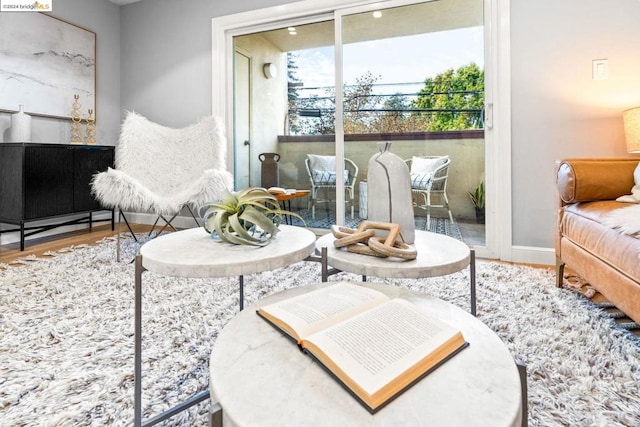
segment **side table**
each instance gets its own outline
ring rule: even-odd
[[[210,388],[212,400],[221,410],[212,415],[212,421],[222,422],[225,427],[238,426],[356,426],[361,427],[372,426],[520,426],[523,410],[521,384],[517,366],[505,345],[493,331],[479,320],[454,305],[432,296],[401,288],[372,283],[361,284],[383,292],[392,298],[403,298],[459,329],[469,343],[469,347],[415,384],[387,406],[373,416],[367,411],[311,357],[299,351],[296,345],[254,312],[258,307],[313,290],[327,284],[321,283],[294,288],[268,296],[233,318],[220,333],[213,347],[210,362]]]
[[[243,309],[244,291],[244,275],[276,269],[304,260],[314,251],[316,237],[314,233],[304,228],[285,225],[280,225],[280,231],[268,246],[258,247],[215,242],[203,228],[193,228],[164,235],[151,240],[141,247],[140,252],[135,261],[135,356],[134,427],[154,425],[208,398],[209,392],[205,391],[170,409],[142,423],[142,410],[141,367],[142,361],[141,332],[142,318],[142,272],[148,271],[169,276],[193,278],[205,278],[239,276],[239,309]]]
[[[270,192],[276,199],[276,200],[282,204],[282,208],[291,211],[291,200],[295,198],[305,197],[310,194],[310,190],[295,190],[284,193],[280,193]],[[291,225],[292,224],[292,220],[290,215],[285,215],[285,222]]]
[[[476,292],[475,251],[471,249],[463,242],[448,236],[431,232],[416,230],[415,235],[415,241],[412,246],[416,248],[418,255],[416,259],[410,260],[380,258],[349,252],[345,249],[335,248],[334,243],[335,237],[330,233],[323,236],[317,240],[316,246],[322,254],[320,260],[322,264],[322,280],[326,281],[328,275],[341,271],[351,272],[363,276],[363,281],[369,276],[385,278],[424,278],[441,276],[454,273],[470,266],[470,299],[471,313],[476,316]],[[329,264],[333,269],[329,269]]]

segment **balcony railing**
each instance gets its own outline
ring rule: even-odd
[[[475,188],[484,175],[484,158],[485,147],[483,130],[467,130],[465,131],[419,132],[345,135],[344,153],[346,157],[355,162],[359,169],[357,183],[366,181],[369,159],[378,152],[376,144],[380,141],[393,141],[390,151],[403,159],[407,159],[415,156],[448,155],[451,159],[447,189],[451,208],[454,218],[469,220],[475,219],[475,211],[466,191]],[[310,184],[304,164],[307,154],[335,155],[335,135],[287,135],[278,137],[278,152],[281,156],[280,165],[280,186],[288,188],[309,189]],[[360,195],[356,194],[355,201],[359,200]],[[356,183],[356,192],[360,188]]]

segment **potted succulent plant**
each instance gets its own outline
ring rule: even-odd
[[[202,208],[202,216],[205,230],[211,234],[213,239],[220,242],[258,246],[266,246],[279,230],[279,226],[282,222],[283,215],[291,215],[303,220],[299,215],[281,209],[276,198],[265,189],[257,187],[249,187],[235,192],[225,191],[220,201],[207,203]]]
[[[484,184],[481,180],[479,184],[473,191],[466,191],[475,207],[476,219],[477,223],[481,224],[485,224],[485,193]]]

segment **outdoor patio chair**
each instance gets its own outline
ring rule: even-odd
[[[410,169],[413,206],[426,211],[427,215],[426,229],[430,229],[431,212],[431,208],[443,208],[447,209],[450,221],[454,223],[453,217],[449,205],[447,193],[447,185],[448,171],[451,161],[448,156],[423,156],[417,157],[415,156],[410,159],[404,160]],[[433,204],[434,197],[439,200],[439,204]]]
[[[171,223],[185,207],[199,226],[198,220],[192,211],[199,209],[204,203],[220,199],[223,190],[232,190],[234,177],[226,170],[226,142],[222,124],[217,118],[209,116],[195,123],[180,129],[171,128],[155,123],[136,113],[129,112],[122,125],[118,144],[115,149],[115,168],[95,175],[92,181],[92,191],[96,198],[103,206],[119,209],[119,221],[123,218],[129,231],[137,242],[137,238],[123,212],[147,212],[156,215],[156,221],[149,233],[149,237],[161,218],[165,224],[156,236],[169,227],[176,230]],[[120,257],[120,234],[118,231],[117,256],[118,262]]]
[[[309,202],[312,213],[312,218],[315,219],[315,208],[317,203],[330,202],[331,190],[335,193],[336,185],[336,177],[335,156],[325,156],[308,154],[305,163],[306,168],[311,185],[311,190]],[[358,173],[358,167],[353,161],[344,158],[344,183],[345,191],[349,196],[345,203],[350,203],[351,213],[351,218],[354,219],[354,191]],[[326,199],[318,199],[318,191],[321,189],[327,190]]]

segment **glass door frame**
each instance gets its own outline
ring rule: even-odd
[[[511,126],[510,115],[511,111],[509,38],[510,34],[509,21],[509,0],[483,0],[485,13],[485,99],[488,120],[485,127],[485,159],[486,191],[488,195],[486,211],[486,245],[474,248],[479,257],[513,261],[511,206]],[[225,124],[227,135],[232,135],[233,125],[233,37],[246,34],[331,19],[341,20],[342,16],[360,11],[401,6],[425,2],[414,0],[305,0],[264,9],[212,18],[212,114],[221,118]],[[342,50],[341,37],[336,39],[336,106],[342,114]],[[342,165],[340,159],[344,158],[344,139],[342,126],[336,122],[336,148],[337,166]],[[344,218],[344,187],[338,189],[337,218]],[[227,137],[227,153],[233,153],[233,138]],[[233,158],[227,158],[228,169],[234,173]],[[337,33],[342,26],[335,24],[334,28]]]

